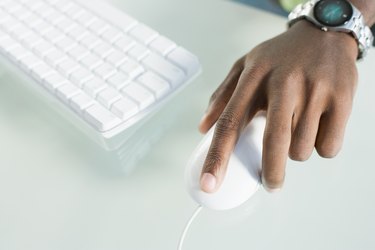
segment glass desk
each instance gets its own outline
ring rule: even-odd
[[[175,250],[184,226],[196,206],[186,192],[184,182],[184,168],[189,156],[202,137],[197,130],[197,125],[206,107],[210,95],[225,76],[233,62],[260,42],[285,30],[285,19],[229,1],[201,0],[178,1],[172,0],[118,0],[113,3],[199,55],[204,71],[200,78],[182,92],[152,118],[142,132],[131,139],[138,144],[132,150],[124,148],[119,152],[106,152],[50,108],[37,96],[32,94],[20,84],[18,77],[0,68],[0,250]],[[238,208],[225,212],[203,211],[194,222],[187,236],[184,250],[193,249],[217,250],[240,249],[268,250],[273,249],[292,250],[375,249],[375,215],[375,166],[374,162],[375,120],[375,78],[373,69],[375,54],[373,50],[365,61],[359,64],[360,82],[352,115],[347,130],[344,148],[337,158],[330,160],[320,159],[315,152],[310,160],[304,163],[289,161],[285,188],[279,194],[269,194],[261,189],[249,202]],[[132,165],[125,159],[136,155]]]

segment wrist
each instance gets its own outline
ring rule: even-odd
[[[367,17],[367,23],[371,23],[370,19],[372,11],[370,10],[366,10],[365,15],[349,0],[344,0],[340,1],[334,0],[310,0],[305,3],[299,5],[288,15],[289,23],[289,28],[297,22],[304,18],[324,31],[332,31],[336,33],[344,33],[351,34],[358,46],[358,55],[357,59],[361,59],[365,57],[373,42],[373,36],[370,29],[365,22]],[[375,6],[375,1],[371,0],[373,4],[367,1],[363,0],[363,2],[360,6],[362,10],[365,6],[364,3],[369,7]]]
[[[300,20],[294,24],[287,32],[293,32],[295,36],[307,36],[312,38],[311,43],[317,44],[319,45],[315,47],[329,47],[333,46],[340,50],[345,51],[349,57],[356,61],[358,56],[358,45],[355,38],[350,34],[342,32],[324,32],[316,26],[310,22],[306,20]]]
[[[367,25],[370,26],[374,25],[375,23],[375,1],[373,0],[350,0],[351,3],[359,9],[363,16]]]

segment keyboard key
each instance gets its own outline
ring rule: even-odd
[[[63,13],[69,11],[70,8],[74,7],[75,4],[73,2],[69,1],[59,1],[54,4],[54,6],[58,11]]]
[[[158,33],[145,25],[141,24],[140,24],[136,26],[130,31],[130,35],[137,39],[140,42],[146,45],[148,44],[158,36]]]
[[[87,108],[95,104],[95,101],[85,93],[79,93],[71,98],[70,101],[70,105],[73,109],[75,111],[80,114]]]
[[[75,46],[77,46],[77,43],[72,39],[68,37],[63,37],[63,38],[59,40],[54,44],[58,47],[63,51],[66,52],[70,49]]]
[[[21,6],[21,7],[13,11],[12,14],[15,18],[16,16],[18,20],[22,21],[26,18],[31,14],[26,8]],[[3,16],[8,13],[5,12],[2,12],[1,15]]]
[[[107,11],[109,11],[108,15],[106,17],[107,21],[108,21],[113,25],[125,32],[127,32],[136,25],[137,25],[138,21],[124,13],[122,13],[116,10],[110,9],[108,7]]]
[[[78,42],[84,38],[85,36],[89,34],[89,33],[84,27],[80,25],[77,25],[75,26],[67,32],[67,35],[76,41],[78,41]]]
[[[53,6],[59,3],[61,0],[45,0],[45,2],[46,2],[52,6]],[[29,1],[27,0],[21,0],[24,1]]]
[[[69,104],[69,100],[74,96],[79,94],[83,92],[80,89],[74,85],[70,83],[68,83],[61,86],[56,89],[56,94],[58,98],[64,102],[64,103]]]
[[[67,53],[70,56],[75,60],[79,61],[81,59],[85,56],[89,54],[89,50],[84,47],[85,46],[78,45],[70,49]]]
[[[51,50],[47,53],[45,54],[44,58],[47,63],[53,67],[56,67],[59,63],[68,58],[64,53],[57,49],[52,49],[54,50]]]
[[[154,71],[161,76],[167,80],[175,87],[179,85],[184,81],[185,77],[185,75],[183,71],[166,60],[162,57],[155,54],[150,54],[149,56],[145,58],[142,62],[146,67]]]
[[[168,54],[167,58],[184,70],[187,75],[190,76],[194,74],[195,73],[197,73],[200,67],[199,62],[196,56],[195,56],[183,48],[179,47],[178,47],[169,54]]]
[[[37,22],[29,26],[33,29],[33,30],[43,36],[46,33],[53,29],[53,26],[50,24],[43,21],[39,22]]]
[[[114,44],[117,48],[124,52],[126,52],[134,46],[136,45],[136,42],[134,40],[127,36],[121,36]]]
[[[122,36],[122,35],[121,31],[115,28],[111,27],[110,27],[104,31],[101,35],[102,38],[108,42],[112,44],[113,43]]]
[[[43,81],[43,84],[46,88],[48,90],[52,93],[55,93],[56,88],[57,88],[69,82],[64,77],[57,73],[53,73],[45,77]]]
[[[55,14],[56,12],[56,10],[52,7],[46,6],[43,8],[38,8],[35,12],[37,15],[44,19],[50,17],[50,15]]]
[[[85,27],[87,27],[98,18],[93,15],[93,14],[88,11],[84,11],[80,16],[75,19],[79,22],[77,23],[79,23]]]
[[[5,50],[3,51],[8,51],[14,47],[16,46],[17,42],[13,39],[10,37],[8,36],[6,37],[0,41],[0,45],[1,49]]]
[[[144,46],[140,44],[137,44],[128,51],[127,54],[135,60],[138,61],[142,60],[143,58],[147,56],[150,52],[147,47]]]
[[[76,70],[80,65],[76,62],[74,60],[68,59],[64,59],[66,60],[61,61],[57,66],[58,71],[64,76],[68,78],[70,74]]]
[[[71,73],[70,78],[71,81],[80,88],[82,88],[83,84],[92,78],[93,78],[93,76],[91,72],[87,70],[82,67],[79,67],[79,68]]]
[[[21,38],[21,43],[27,48],[31,49],[37,45],[39,43],[43,41],[42,37],[32,32],[33,33],[30,33],[22,39]]]
[[[135,78],[136,77],[145,71],[145,69],[138,63],[133,60],[126,60],[122,65],[121,63],[120,70],[126,74],[131,78]]]
[[[3,4],[3,7],[6,11],[7,12],[11,14],[12,13],[16,11],[22,7],[22,5],[18,4],[20,3],[9,1],[11,2],[7,2],[4,6]]]
[[[74,20],[75,19],[76,19],[86,11],[80,6],[76,4],[73,4],[69,9],[65,11],[65,15]]]
[[[145,86],[153,92],[158,99],[165,96],[169,91],[171,87],[170,87],[169,83],[157,75],[151,72],[147,72],[143,74],[136,80]]]
[[[23,57],[19,60],[21,68],[27,72],[32,70],[31,69],[42,63],[43,63],[43,61],[39,59],[39,58],[32,54]]]
[[[51,44],[45,41],[43,41],[37,44],[33,47],[33,51],[36,52],[34,53],[40,57],[44,57],[48,52],[56,48]]]
[[[46,11],[43,9],[39,9],[37,12],[38,15],[46,21],[48,22],[56,16],[60,14],[58,11],[51,7],[47,7],[46,10]]]
[[[112,104],[111,111],[117,116],[124,120],[125,120],[131,117],[137,113],[139,109],[137,104],[127,98],[121,98],[121,99],[117,101]]]
[[[101,91],[107,88],[107,84],[102,80],[96,77],[95,77],[91,79],[84,84],[83,89],[87,94],[93,98],[96,98],[97,94]]]
[[[117,67],[121,65],[121,64],[127,60],[128,60],[128,56],[122,52],[117,50],[114,50],[104,59],[115,67]]]
[[[13,28],[11,32],[11,35],[15,37],[18,41],[23,39],[32,33],[34,32],[26,26],[22,24]]]
[[[44,78],[49,75],[55,72],[55,70],[48,65],[46,63],[42,62],[31,69],[31,76],[35,79],[40,83],[41,83]]]
[[[48,16],[50,17],[45,21],[48,21],[51,25],[55,26],[60,22],[66,18],[66,16],[61,13],[58,12],[56,13],[52,16]]]
[[[120,124],[122,121],[117,117],[109,111],[100,105],[98,104],[94,104],[85,110],[84,114],[84,118],[92,125],[97,129],[103,132],[111,129]]]
[[[101,78],[105,80],[111,76],[116,73],[116,69],[111,65],[108,63],[104,63],[94,69],[94,73]]]
[[[175,47],[176,49],[176,44],[168,39],[162,36],[160,36],[150,43],[149,47],[153,50],[160,54],[160,55],[164,56],[174,49]]]
[[[24,57],[25,57],[31,54],[29,51],[20,45],[12,47],[9,51],[8,49],[9,56],[10,54],[11,59],[17,62],[18,61]]]
[[[36,15],[32,13],[29,14],[31,15],[29,15],[23,19],[23,23],[27,25],[27,26],[32,28],[33,27],[38,23],[42,22],[42,19],[40,18]]]
[[[61,39],[64,38],[64,34],[63,34],[55,29],[51,29],[53,30],[50,30],[43,35],[45,39],[49,41],[50,42],[55,43]]]
[[[89,54],[85,56],[80,60],[80,63],[88,69],[91,70],[95,69],[95,68],[104,63],[98,56],[91,54]]]
[[[113,88],[109,87],[110,88],[107,88],[98,93],[97,97],[97,101],[101,103],[103,105],[108,109],[110,109],[111,105],[118,100],[122,98],[121,97],[120,93]]]
[[[93,52],[97,55],[102,58],[104,58],[112,52],[114,51],[113,47],[108,43],[102,42],[93,48]]]
[[[90,50],[100,43],[100,38],[92,34],[91,34],[84,36],[82,40],[79,42],[88,49]]]
[[[37,9],[42,7],[46,7],[46,5],[43,1],[39,0],[34,0],[36,1],[23,1],[23,3],[26,7],[32,11],[38,10]]]
[[[155,98],[153,94],[148,90],[140,85],[134,82],[132,82],[121,90],[122,93],[129,97],[130,97],[136,101],[141,109],[143,109],[147,107],[152,104],[155,100]]]
[[[109,25],[104,21],[100,19],[95,19],[88,27],[89,29],[97,35],[99,35],[106,31],[109,27]]]
[[[124,87],[124,86],[130,82],[130,78],[126,75],[120,72],[118,72],[112,76],[111,77],[107,79],[107,81],[110,85],[119,90],[120,89]]]

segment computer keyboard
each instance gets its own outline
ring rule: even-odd
[[[87,0],[0,0],[0,51],[3,56],[10,60],[36,81],[32,83],[39,85],[101,134],[110,137],[120,133],[146,116],[179,89],[186,85],[200,70],[200,64],[195,56],[151,28],[104,2]]]

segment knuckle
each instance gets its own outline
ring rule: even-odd
[[[274,75],[278,81],[286,87],[295,87],[296,83],[301,82],[303,78],[299,71],[291,71],[291,69],[282,69]]]
[[[311,96],[318,98],[322,97],[323,94],[327,94],[329,91],[331,86],[329,79],[327,79],[323,77],[315,80],[311,82]]]
[[[289,137],[284,136],[288,134],[291,132],[291,124],[283,123],[277,123],[275,122],[267,128],[264,133],[264,143],[266,147],[270,146],[277,141],[278,143],[282,143],[288,139]]]
[[[231,132],[236,131],[238,130],[241,125],[241,120],[238,115],[231,111],[225,111],[219,118],[216,130],[218,134],[224,135]]]
[[[268,86],[268,92],[271,96],[276,98],[276,99],[281,101],[295,99],[296,97],[295,93],[299,86],[298,87],[299,82],[296,77],[288,76],[284,76],[284,77],[277,79],[273,78],[269,79],[270,83]],[[291,79],[296,79],[294,80]]]
[[[353,100],[354,94],[350,89],[346,88],[343,88],[339,90],[338,91],[334,96],[333,99],[333,105],[337,105],[336,106],[344,109],[348,109],[351,108]]]
[[[353,83],[348,81],[348,80],[343,79],[345,80],[337,80],[336,84],[333,87],[331,91],[334,96],[348,98],[352,99],[351,98],[354,93],[355,87]]]
[[[219,89],[215,90],[211,95],[209,101],[210,104],[214,102],[215,102],[215,99],[216,101],[219,95]]]
[[[243,57],[242,57],[237,60],[235,62],[232,67],[232,70],[242,70],[244,65],[245,58]]]
[[[218,171],[223,162],[223,158],[221,156],[219,149],[216,147],[212,147],[208,153],[207,156],[205,163],[204,171],[216,174]]]

